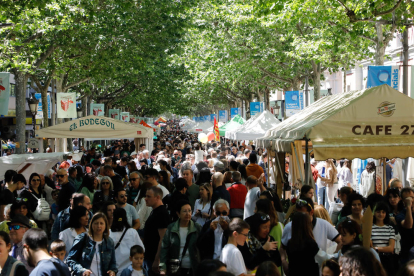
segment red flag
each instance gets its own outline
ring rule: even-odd
[[[215,116],[214,118],[214,132],[215,138],[214,140],[218,142],[220,141],[220,137],[218,124]]]

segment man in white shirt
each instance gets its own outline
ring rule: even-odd
[[[256,205],[256,203],[260,196],[261,192],[265,191],[266,189],[263,184],[264,184],[264,174],[262,174],[262,176],[258,179],[254,176],[252,175],[247,178],[246,182],[246,186],[248,190],[248,192],[246,196],[244,207],[244,212],[243,219],[245,219],[253,215]]]

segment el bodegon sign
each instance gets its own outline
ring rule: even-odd
[[[115,130],[115,124],[105,119],[97,118],[95,119],[81,119],[78,121],[71,124],[69,130],[71,131],[76,129],[79,127],[89,126],[96,125],[100,125],[105,126],[114,130]]]

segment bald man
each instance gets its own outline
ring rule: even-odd
[[[65,209],[69,207],[70,205],[70,199],[72,198],[72,194],[75,193],[75,188],[72,183],[71,184],[68,180],[68,175],[66,170],[65,169],[61,169],[56,173],[56,178],[61,189],[58,196],[57,203],[58,207],[60,211]]]

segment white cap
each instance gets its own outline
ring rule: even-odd
[[[138,152],[134,151],[129,155],[133,156],[131,155],[137,155],[137,153]]]

